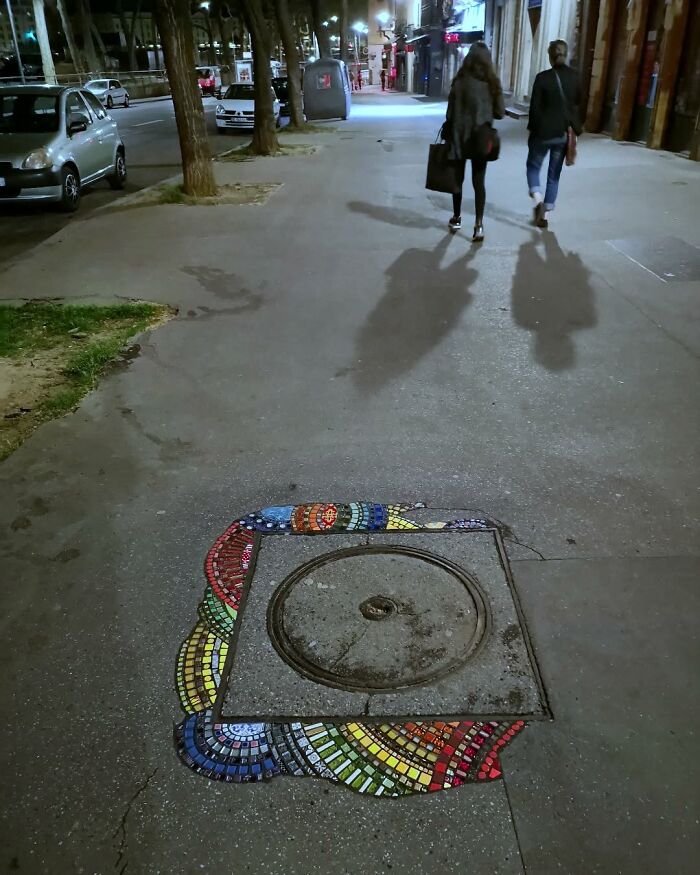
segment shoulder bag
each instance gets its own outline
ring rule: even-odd
[[[567,122],[567,128],[566,155],[565,162],[567,166],[571,166],[575,164],[577,153],[577,136],[571,125]],[[569,115],[568,110],[568,105],[559,74],[554,70],[555,75],[562,100],[564,106],[565,116],[568,120]]]
[[[455,162],[450,161],[448,157],[449,151],[449,145],[445,142],[436,142],[441,137],[439,133],[435,143],[429,145],[429,153],[425,187],[429,190],[451,194],[458,193],[460,189],[460,184],[457,177],[457,168]]]
[[[470,158],[479,158],[483,160],[492,161],[498,160],[500,153],[500,139],[497,130],[488,122],[475,128],[472,132],[468,151]]]

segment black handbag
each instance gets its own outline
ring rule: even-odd
[[[486,123],[472,130],[469,147],[469,157],[490,161],[498,160],[500,153],[500,138],[497,130],[490,123]]]
[[[449,147],[448,143],[435,143],[429,145],[429,154],[425,187],[429,190],[451,194],[458,193],[461,188],[457,178],[457,169],[455,163],[448,159]]]

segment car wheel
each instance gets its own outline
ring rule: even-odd
[[[108,95],[106,102],[106,106],[109,110],[113,108],[113,100],[111,95]]]
[[[62,179],[61,185],[62,187],[60,204],[61,208],[64,212],[75,212],[80,204],[81,192],[80,180],[77,170],[71,166],[67,166],[62,169],[61,175]]]
[[[114,172],[107,177],[110,187],[115,190],[120,190],[125,187],[127,179],[127,171],[124,152],[120,151],[116,155]]]
[[[130,99],[128,94],[129,93],[125,94],[124,105],[125,108],[129,106],[130,103]]]

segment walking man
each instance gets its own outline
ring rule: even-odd
[[[549,214],[554,208],[557,197],[559,181],[567,150],[568,129],[572,128],[576,136],[582,132],[582,124],[580,111],[581,93],[578,73],[567,64],[568,46],[564,40],[556,40],[549,44],[548,54],[552,68],[537,75],[533,87],[530,104],[528,128],[530,132],[526,169],[529,193],[534,202],[534,223],[541,228],[547,228]],[[546,187],[544,197],[541,192],[540,173],[544,159],[549,156]]]
[[[382,67],[380,75],[381,85],[381,90],[384,91],[386,90],[386,69]]]

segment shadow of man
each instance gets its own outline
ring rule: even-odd
[[[511,295],[512,316],[518,325],[535,333],[534,359],[549,371],[560,372],[574,367],[576,356],[573,332],[594,327],[597,323],[594,295],[590,282],[590,274],[576,253],[564,253],[552,231],[532,235],[531,239],[520,246]],[[540,241],[544,251],[539,248]]]
[[[476,248],[467,248],[460,257],[446,266],[442,266],[452,235],[447,234],[434,250],[408,249],[387,270],[387,290],[359,331],[356,340],[356,363],[350,370],[357,388],[364,393],[376,392],[387,383],[409,371],[453,330],[462,312],[473,300],[469,289],[479,274],[468,266]]]
[[[446,220],[441,220],[430,214],[426,215],[412,210],[399,207],[379,205],[363,201],[351,201],[346,204],[350,211],[367,216],[377,221],[403,228],[412,228],[424,230],[446,225]],[[528,222],[521,214],[503,209],[487,203],[486,217],[519,229],[530,229]],[[442,213],[444,217],[451,215],[452,205],[448,195],[431,192],[427,192],[427,198],[433,208]],[[463,215],[474,212],[474,199],[465,194],[463,205]]]

